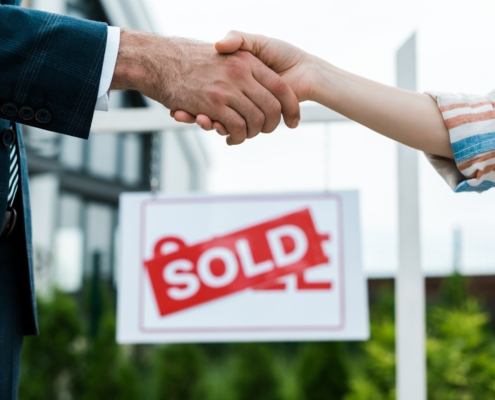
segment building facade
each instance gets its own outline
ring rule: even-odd
[[[149,115],[160,121],[167,121],[169,110],[135,92],[112,92],[109,113],[96,112],[95,119],[104,117],[106,128],[100,131],[96,122],[88,141],[32,128],[24,129],[30,176],[31,197],[33,216],[33,239],[37,286],[42,294],[55,284],[68,291],[78,291],[84,278],[91,274],[97,262],[101,277],[115,281],[118,251],[118,202],[120,193],[131,191],[150,191],[151,174],[158,179],[160,190],[170,193],[180,193],[205,190],[208,157],[200,138],[194,128],[175,127],[171,121],[167,123],[146,124]],[[105,22],[114,26],[154,31],[142,0],[30,0],[22,5],[46,11]],[[124,115],[131,124],[122,121]]]

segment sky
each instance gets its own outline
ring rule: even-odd
[[[495,6],[494,0],[417,0],[413,1],[395,0],[303,0],[251,0],[246,2],[221,0],[183,0],[179,1],[143,0],[147,5],[159,33],[214,42],[233,29],[262,34],[283,39],[346,70],[389,85],[396,84],[395,55],[398,48],[416,31],[418,36],[418,91],[429,90],[483,94],[495,88],[495,44],[492,37]],[[211,158],[208,189],[214,193],[280,192],[335,190],[360,190],[364,269],[372,276],[391,275],[397,266],[397,148],[395,143],[355,123],[309,124],[303,122],[296,131],[281,127],[269,135],[262,135],[238,147],[228,147],[215,133],[205,132],[202,136]],[[453,231],[460,228],[462,239],[461,271],[474,274],[495,273],[495,190],[481,194],[453,194],[420,153],[420,191],[422,262],[426,273],[433,275],[447,273],[453,269]]]

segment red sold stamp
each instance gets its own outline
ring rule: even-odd
[[[179,237],[166,237],[156,242],[153,258],[144,262],[147,269],[160,315],[164,316],[209,302],[250,288],[261,289],[276,289],[281,287],[277,279],[292,274],[297,274],[299,289],[328,289],[332,286],[329,281],[313,285],[305,282],[303,274],[307,269],[328,263],[329,259],[323,252],[322,243],[330,239],[328,234],[318,233],[309,209],[305,209],[193,245],[188,245]]]

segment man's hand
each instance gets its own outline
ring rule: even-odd
[[[311,97],[311,93],[313,85],[311,70],[316,68],[314,57],[294,46],[280,40],[269,38],[259,35],[248,34],[235,31],[231,31],[223,40],[215,44],[216,50],[220,53],[226,54],[241,50],[248,51],[258,58],[267,66],[280,75],[285,82],[289,84],[300,102],[307,100]],[[228,135],[231,131],[219,121],[215,121],[215,118],[208,114],[204,115],[200,114],[195,117],[193,113],[188,113],[183,110],[178,110],[170,114],[179,122],[191,123],[196,122],[204,129],[208,130],[215,129],[222,135]]]
[[[299,105],[296,96],[287,83],[255,57],[246,51],[238,51],[233,54],[219,54],[212,45],[176,38],[165,38],[135,31],[123,30],[121,34],[121,43],[111,89],[130,89],[137,90],[172,110],[183,110],[190,115],[207,115],[222,125],[229,133],[228,144],[238,144],[249,138],[256,136],[260,132],[271,132],[279,125],[281,112],[288,127],[296,127],[300,119]]]

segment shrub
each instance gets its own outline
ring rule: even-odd
[[[350,393],[344,398],[347,400],[395,400],[395,335],[394,312],[394,293],[390,290],[383,290],[377,302],[371,309],[371,337],[369,341],[362,343],[363,357],[358,368],[354,372],[353,378],[350,383]]]
[[[281,399],[280,388],[280,383],[276,373],[272,355],[265,344],[259,343],[248,343],[235,346],[238,355],[238,359],[233,374],[233,388],[235,400],[277,400]]]
[[[311,342],[302,347],[299,358],[297,373],[301,394],[303,400],[339,400],[344,398],[349,389],[349,374],[345,359],[343,344],[338,342]]]
[[[55,291],[50,298],[38,300],[39,324],[41,335],[37,337],[29,337],[25,339],[22,360],[19,398],[26,400],[38,400],[71,398],[72,394],[77,392],[82,387],[82,375],[86,342],[83,336],[83,326],[74,300],[69,296],[59,291]]]
[[[123,354],[123,348],[115,342],[115,318],[113,314],[107,313],[102,319],[97,337],[90,342],[86,356],[84,382],[84,386],[77,398],[83,400],[115,399],[124,400],[133,400],[141,398],[141,389],[139,377],[137,371]]]
[[[488,328],[489,318],[487,313],[483,312],[478,302],[473,299],[469,299],[460,308],[448,309],[438,307],[431,311],[430,333],[427,343],[428,365],[428,388],[429,398],[433,400],[465,400],[490,399],[495,398],[495,350],[494,339]]]
[[[205,396],[203,382],[205,362],[205,357],[198,345],[191,344],[182,344],[178,345],[169,345],[158,348],[155,354],[154,365],[154,399],[159,400],[203,400]]]

